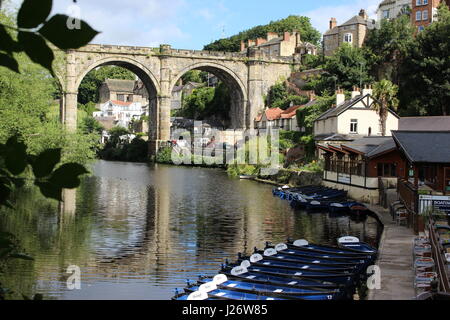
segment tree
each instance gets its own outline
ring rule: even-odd
[[[0,70],[3,74],[2,81],[2,100],[0,106],[4,116],[9,116],[9,120],[13,120],[14,114],[18,114],[17,110],[11,107],[8,103],[16,104],[24,110],[28,108],[28,112],[22,113],[29,118],[20,124],[5,122],[5,118],[1,117],[3,134],[7,133],[11,134],[4,145],[0,140],[0,207],[13,207],[11,200],[13,191],[24,187],[28,177],[45,197],[62,201],[62,188],[69,189],[77,188],[80,184],[79,177],[88,171],[78,163],[67,163],[60,165],[63,157],[61,148],[51,148],[50,144],[45,144],[45,150],[38,153],[29,152],[26,144],[20,132],[29,130],[32,125],[37,125],[34,135],[39,134],[38,139],[49,136],[47,130],[42,131],[42,124],[53,125],[45,120],[46,108],[39,99],[36,103],[31,95],[27,95],[27,89],[39,98],[46,98],[46,92],[33,92],[33,87],[42,85],[46,88],[45,79],[49,79],[49,73],[53,75],[52,63],[55,57],[46,40],[62,50],[75,49],[87,44],[98,33],[82,20],[80,29],[71,30],[65,26],[70,17],[63,15],[56,15],[49,17],[52,7],[52,0],[39,1],[25,0],[20,7],[15,24],[11,18],[0,11]],[[17,259],[32,260],[31,257],[18,252],[18,242],[14,235],[0,231],[0,266],[10,259]],[[22,72],[27,79],[29,74],[24,72],[22,64],[17,59],[23,59],[29,65],[25,66],[33,70],[33,65],[29,64],[29,59],[48,70],[38,69],[43,83],[33,80],[40,76],[36,73],[32,73],[28,80],[32,80],[31,85],[27,88],[23,74],[16,76]],[[4,300],[11,290],[4,288],[0,282],[0,300]],[[25,99],[30,104],[35,103],[41,108],[35,111],[24,102]],[[22,94],[21,98],[14,99],[16,93]],[[35,295],[35,300],[42,299],[41,295]],[[23,87],[16,86],[22,81]],[[28,135],[29,142],[34,138]],[[78,145],[74,140],[71,144]],[[20,116],[16,120],[22,120]]]
[[[395,110],[397,109],[399,102],[397,98],[398,91],[398,87],[390,81],[385,79],[374,84],[373,93],[374,98],[379,101],[373,104],[373,109],[379,114],[380,120],[382,136],[386,136],[386,123],[388,115],[390,109]]]
[[[266,105],[270,108],[279,108],[283,110],[288,109],[292,105],[302,105],[307,103],[308,99],[307,97],[299,95],[294,93],[295,92],[288,87],[288,82],[287,81],[283,82],[279,82],[272,86],[269,91],[265,101]]]
[[[266,25],[257,26],[248,30],[241,32],[238,34],[225,39],[221,39],[209,44],[204,47],[204,50],[217,51],[236,52],[240,52],[240,42],[267,36],[267,32],[274,32],[278,33],[299,31],[301,35],[302,41],[309,42],[313,44],[318,45],[321,38],[320,32],[313,28],[310,21],[310,18],[306,17],[292,15],[288,17],[277,21],[273,21]]]
[[[400,80],[399,77],[400,68],[407,56],[414,42],[414,28],[410,21],[409,15],[403,15],[396,19],[386,19],[382,20],[380,28],[369,30],[364,45],[364,52],[371,68],[372,75],[378,79],[387,79],[392,81],[398,85]]]
[[[370,76],[368,71],[370,67],[362,49],[353,47],[348,44],[344,44],[336,50],[332,56],[328,58],[324,68],[328,76],[320,78],[327,83],[324,87],[325,87],[332,91],[335,91],[335,85],[350,91],[353,86],[372,82],[372,77]]]
[[[450,115],[450,10],[443,2],[438,9],[438,19],[417,35],[417,40],[416,45],[411,48],[409,55],[402,68],[402,81],[400,91],[400,95],[402,103],[401,108],[409,114],[416,115],[427,115],[431,116]]]

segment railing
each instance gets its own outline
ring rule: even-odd
[[[430,221],[428,230],[429,232],[429,236],[432,247],[433,255],[436,265],[436,271],[439,277],[440,291],[446,293],[450,293],[450,286],[447,268],[448,267],[444,258],[444,249],[440,241],[440,238],[435,228],[435,223],[434,218],[430,215]]]
[[[412,226],[416,234],[423,231],[423,224],[421,218],[419,217],[418,202],[418,190],[410,183],[406,180],[399,178],[397,187],[398,189],[399,198],[403,203],[407,209],[409,214],[408,217],[408,226]]]
[[[398,186],[398,191],[400,199],[402,200],[407,209],[415,213],[418,213],[418,192],[416,188],[407,181],[403,179],[399,179]]]

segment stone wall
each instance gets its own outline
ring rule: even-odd
[[[262,178],[273,181],[279,184],[285,184],[293,187],[297,187],[311,185],[322,185],[322,177],[323,175],[320,171],[319,173],[313,172],[308,172],[304,171],[300,172],[296,171],[281,169],[278,174],[270,177],[262,177]]]

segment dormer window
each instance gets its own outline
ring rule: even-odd
[[[348,43],[352,43],[353,41],[353,35],[352,33],[348,33],[344,35],[344,42]]]

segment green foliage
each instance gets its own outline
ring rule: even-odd
[[[307,54],[303,56],[302,57],[302,70],[316,69],[319,68],[323,67],[324,61],[324,56],[319,54],[320,55],[313,55]]]
[[[83,118],[82,123],[82,127],[81,129],[83,133],[88,134],[96,134],[101,135],[104,129],[104,128],[96,119],[91,116],[87,116]]]
[[[202,83],[206,83],[207,81],[207,73],[199,70],[191,70],[184,74],[181,78],[183,82],[183,84],[185,84],[189,82]]]
[[[155,160],[157,163],[166,164],[172,164],[172,148],[168,147],[167,147],[160,149],[157,154]]]
[[[330,90],[335,90],[335,84],[347,90],[351,90],[353,86],[372,82],[372,78],[368,72],[368,67],[369,63],[365,57],[363,49],[353,47],[347,44],[344,44],[338,48],[332,56],[327,58],[324,70],[327,72],[327,77],[321,77],[326,83],[325,87],[326,87]]]
[[[3,20],[1,23],[2,27],[0,31],[0,50],[5,52],[0,52],[0,65],[1,65],[15,72],[19,73],[18,64],[14,54],[16,52],[25,52],[32,61],[46,68],[49,72],[53,74],[52,64],[55,57],[52,50],[47,44],[47,40],[60,49],[76,49],[89,43],[98,33],[93,29],[84,21],[80,21],[81,28],[68,29],[67,22],[73,20],[65,15],[58,14],[49,18],[52,6],[52,0],[46,0],[39,1],[29,0],[24,0],[18,12],[16,25],[11,20],[6,25]],[[5,25],[9,30],[13,30],[16,34],[12,34],[5,31]]]
[[[99,152],[101,158],[105,160],[114,161],[140,162],[147,162],[148,158],[148,143],[140,137],[137,137],[130,142],[130,143],[126,141],[119,144],[114,147],[112,143],[108,142],[103,150]]]
[[[251,176],[258,176],[260,171],[260,169],[258,166],[246,164],[244,165],[240,165],[232,164],[234,165],[229,165],[227,169],[227,173],[230,177],[234,177],[234,178],[238,177],[242,175]]]
[[[301,138],[301,142],[305,147],[305,160],[307,161],[311,160],[315,158],[315,153],[316,147],[314,137],[313,135],[306,135]]]
[[[281,130],[279,133],[279,137],[280,141],[279,142],[280,150],[285,151],[296,146],[300,143],[300,138],[301,140],[302,133],[297,131],[285,131]]]
[[[404,114],[413,115],[426,115],[430,116],[449,115],[450,113],[450,46],[450,12],[447,6],[444,4],[438,8],[438,19],[417,35],[417,40],[415,44],[410,50],[409,54],[403,65],[400,86],[400,97],[401,103],[400,107]]]
[[[312,134],[314,127],[314,121],[322,114],[327,110],[331,108],[331,107],[335,101],[335,95],[331,96],[326,93],[323,97],[317,97],[316,103],[310,106],[297,110],[297,116],[296,116],[299,128],[305,128],[307,134]]]
[[[279,82],[270,88],[265,100],[266,106],[269,106],[271,108],[279,108],[283,110],[287,109],[292,105],[302,105],[308,103],[308,98],[304,96],[295,95],[290,93],[286,85],[286,82]]]
[[[400,67],[406,58],[414,42],[414,27],[411,23],[408,15],[403,15],[396,19],[386,19],[382,20],[380,28],[369,30],[364,45],[364,49],[365,55],[369,63],[368,67],[371,68],[372,75],[379,80],[386,79],[398,84]]]
[[[183,108],[177,112],[177,116],[181,116],[186,118],[198,120],[204,120],[210,117],[216,117],[226,122],[230,119],[229,113],[230,111],[230,95],[228,87],[221,81],[216,88],[210,87],[202,87],[193,90],[192,94],[184,97]]]
[[[310,18],[306,17],[292,15],[286,18],[277,21],[273,21],[266,25],[258,26],[242,32],[229,38],[219,40],[205,46],[203,50],[233,52],[240,52],[240,42],[267,36],[267,32],[275,32],[280,34],[286,32],[300,31],[302,40],[317,45],[319,42],[321,37],[320,32],[313,28],[310,21]]]
[[[79,87],[78,102],[82,104],[91,106],[91,105],[99,102],[99,89],[106,79],[133,80],[135,79],[135,74],[128,70],[124,68],[116,66],[106,66],[93,70],[86,75],[82,81]]]

